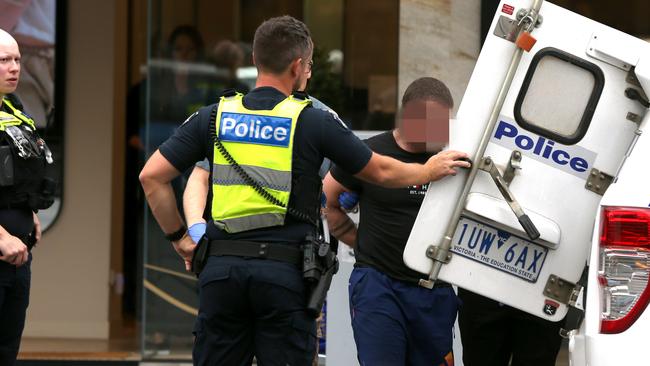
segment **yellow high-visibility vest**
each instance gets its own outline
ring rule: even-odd
[[[12,103],[6,98],[2,100],[2,104],[7,106],[11,111],[11,113],[0,111],[0,131],[4,131],[8,126],[15,126],[20,125],[24,123],[28,124],[32,130],[36,129],[33,119],[18,109],[14,107]]]
[[[312,102],[308,99],[300,99],[290,96],[278,104],[271,110],[250,110],[244,107],[242,93],[234,96],[221,97],[215,121],[217,135],[222,144],[237,163],[271,195],[283,203],[284,207],[271,203],[246,182],[220,152],[215,143],[213,156],[212,177],[213,194],[211,212],[215,225],[229,233],[234,233],[284,224],[291,188],[293,141],[299,115],[304,108]]]

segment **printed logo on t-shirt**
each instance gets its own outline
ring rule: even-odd
[[[221,114],[221,119],[219,133],[219,138],[223,141],[258,144],[284,147],[288,147],[290,140],[292,123],[290,118],[266,116],[250,114],[230,113],[226,112]]]
[[[427,190],[428,190],[429,184],[428,182],[427,184],[417,185],[415,185],[407,187],[409,191],[409,195],[425,195]]]

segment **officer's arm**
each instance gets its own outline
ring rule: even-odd
[[[471,167],[469,163],[458,159],[469,157],[466,153],[455,151],[443,151],[431,157],[425,164],[411,163],[405,163],[397,160],[390,157],[381,155],[373,152],[372,156],[366,165],[356,176],[359,178],[374,184],[389,188],[396,188],[427,183],[438,180],[446,176],[456,174],[456,168],[462,167],[467,168]]]
[[[139,178],[144,190],[146,199],[153,214],[164,233],[169,234],[176,232],[183,224],[180,214],[177,208],[174,192],[170,182],[181,173],[157,150],[148,160],[141,172]],[[190,270],[193,251],[195,247],[194,243],[187,233],[179,240],[172,243],[174,248],[184,261],[186,270]]]
[[[357,229],[354,223],[344,210],[341,207],[338,198],[341,193],[348,190],[332,177],[331,173],[328,173],[323,182],[323,190],[327,198],[327,222],[330,229],[330,233],[339,240],[354,248],[356,244]]]
[[[157,150],[149,159],[146,163],[140,174],[139,178],[145,194],[146,199],[153,214],[164,233],[172,233],[179,229],[183,224],[180,214],[177,208],[174,192],[170,182],[181,173]]]
[[[189,227],[190,226],[196,223],[205,222],[203,215],[205,208],[209,186],[209,171],[206,170],[198,166],[195,166],[187,182],[183,196],[183,205],[185,217]]]

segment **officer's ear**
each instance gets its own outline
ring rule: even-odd
[[[293,60],[289,66],[289,70],[291,78],[295,78],[299,77],[302,72],[303,68],[302,62],[303,60],[302,58],[298,58]]]

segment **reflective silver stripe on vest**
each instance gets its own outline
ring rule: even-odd
[[[266,227],[283,225],[284,221],[285,215],[278,213],[267,213],[265,214],[257,214],[241,217],[222,220],[215,220],[214,223],[219,229],[224,230],[229,233],[236,233]]]
[[[291,188],[291,172],[284,172],[262,167],[246,165],[240,166],[254,179],[264,187],[278,191],[289,192]],[[222,186],[239,185],[248,185],[237,172],[234,167],[230,165],[213,164],[213,184]]]

